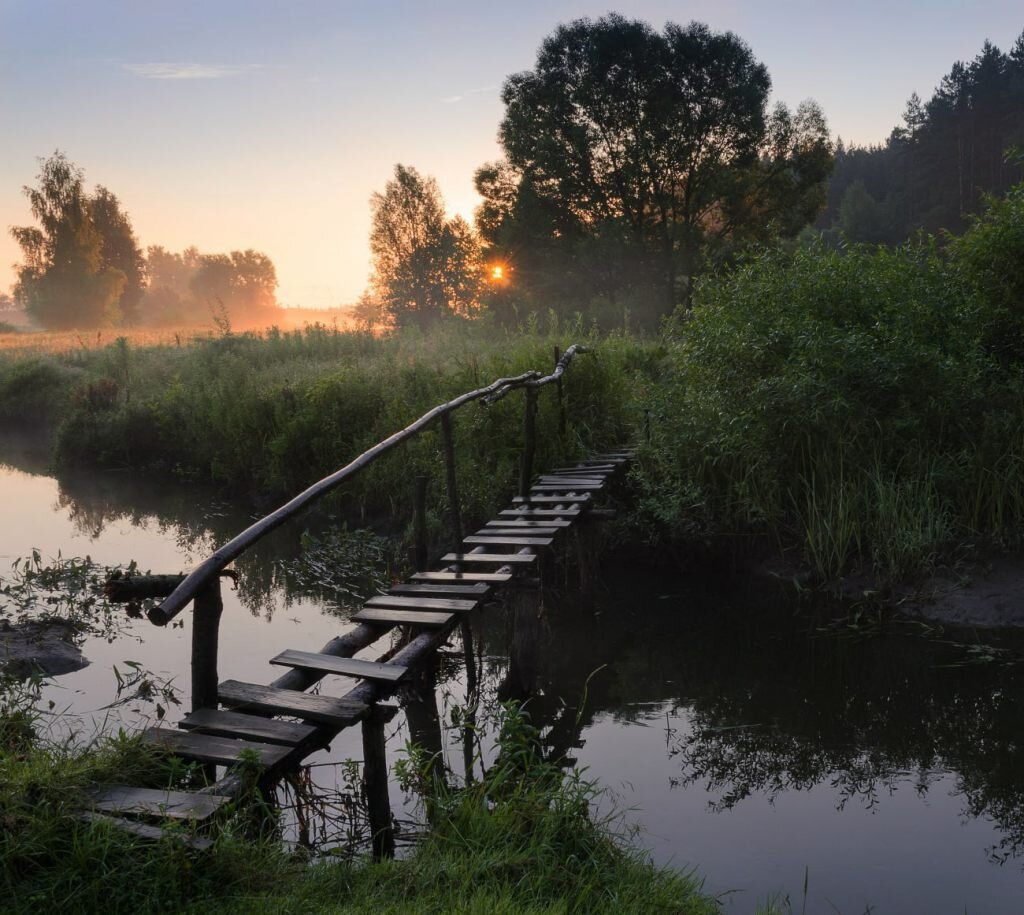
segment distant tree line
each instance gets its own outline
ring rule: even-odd
[[[1007,55],[987,40],[973,61],[955,63],[926,103],[915,92],[907,103],[902,120],[883,145],[867,147],[837,145],[834,169],[828,190],[827,205],[817,224],[822,229],[841,230],[848,240],[875,243],[900,243],[921,229],[930,233],[945,229],[955,232],[965,229],[971,215],[980,212],[986,195],[999,196],[1024,179],[1024,161],[1011,151],[1024,145],[1024,32]]]
[[[144,255],[136,239],[129,217],[112,191],[98,185],[91,195],[85,189],[83,172],[59,150],[42,162],[37,186],[24,188],[36,225],[10,229],[22,250],[23,262],[18,266],[12,301],[45,329],[117,325],[202,323],[211,321],[245,324],[270,323],[278,309],[275,294],[277,280],[274,265],[265,254],[250,250],[219,254],[201,254],[193,247],[178,255],[152,245]]]

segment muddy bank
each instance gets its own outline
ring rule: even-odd
[[[49,676],[56,676],[82,669],[89,663],[74,640],[76,632],[73,627],[62,621],[32,621],[21,623],[12,623],[7,620],[0,620],[0,673],[24,678],[36,672]]]

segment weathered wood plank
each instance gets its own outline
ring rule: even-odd
[[[551,504],[555,505],[562,504],[585,504],[592,501],[591,497],[587,492],[574,495],[560,495],[542,494],[532,495],[527,497],[517,496],[513,497],[513,504]]]
[[[488,537],[552,537],[561,532],[562,528],[548,527],[497,526],[491,527],[485,527],[476,532],[473,536]]]
[[[355,677],[373,681],[391,683],[398,682],[407,674],[407,668],[400,666],[352,658],[344,658],[312,652],[289,649],[270,659],[270,663],[275,665],[314,670],[329,674]]]
[[[483,599],[490,593],[491,588],[487,582],[476,582],[472,584],[401,584],[393,586],[389,589],[389,594],[402,595],[445,596],[473,598]]]
[[[340,727],[350,725],[366,712],[366,705],[345,700],[293,690],[229,680],[220,684],[218,689],[220,701],[224,704],[243,709],[248,708],[297,717],[307,720]]]
[[[195,761],[232,766],[240,761],[243,751],[253,751],[257,756],[259,765],[266,767],[274,766],[292,751],[289,747],[239,739],[233,740],[207,734],[167,728],[153,727],[143,733],[143,742]]]
[[[536,561],[538,557],[536,554],[512,553],[447,553],[442,558],[442,562],[458,563],[527,565]]]
[[[127,786],[108,786],[88,794],[89,802],[95,810],[114,814],[160,816],[175,819],[203,821],[213,814],[230,799],[222,796],[161,789],[140,788]]]
[[[222,709],[200,709],[191,713],[178,723],[179,728],[194,730],[225,737],[249,739],[261,742],[294,746],[311,737],[317,731],[314,725],[286,721]]]
[[[474,535],[464,538],[463,543],[470,546],[486,546],[490,545],[505,546],[529,546],[546,547],[551,545],[554,541],[552,537],[531,537],[510,535],[506,536],[478,536]]]
[[[545,519],[577,519],[582,513],[574,509],[529,508],[527,504],[520,508],[503,510],[499,514],[499,518],[534,520]]]
[[[564,492],[597,492],[604,488],[604,483],[598,483],[571,482],[561,483],[542,483],[533,484],[530,488],[531,493],[537,492],[541,493]]]
[[[563,485],[578,485],[595,486],[599,487],[604,485],[604,478],[595,476],[579,476],[559,475],[555,474],[553,475],[544,475],[539,477],[535,485],[548,485],[552,484]]]
[[[466,612],[471,611],[479,605],[479,600],[471,600],[451,598],[425,597],[411,597],[380,595],[372,598],[366,602],[365,606],[373,608],[408,609],[433,610],[455,612]]]
[[[374,624],[399,625],[413,625],[428,628],[439,628],[445,626],[455,618],[455,614],[451,613],[424,611],[367,608],[360,611],[351,618],[355,621]]]
[[[548,519],[538,519],[518,517],[498,519],[487,522],[484,528],[477,532],[481,534],[486,530],[498,528],[513,528],[526,531],[532,529],[545,530],[557,530],[566,529],[572,526],[572,520],[554,518]],[[515,513],[519,516],[523,513]]]
[[[213,841],[203,837],[192,836],[176,831],[165,830],[153,825],[91,811],[87,811],[80,814],[81,819],[92,823],[101,824],[127,832],[144,839],[158,841],[169,837],[197,851],[202,851],[212,847]]]
[[[429,571],[411,575],[412,580],[418,582],[450,582],[454,583],[467,582],[481,582],[491,584],[500,584],[509,582],[513,577],[512,573],[467,571],[454,572],[448,571]]]

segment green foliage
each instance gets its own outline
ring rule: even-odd
[[[641,515],[667,536],[769,533],[778,540],[800,544],[809,563],[826,579],[865,564],[886,581],[929,568],[966,541],[1019,542],[1024,491],[1024,412],[1018,293],[1024,250],[1020,193],[1016,191],[992,209],[947,252],[931,241],[895,250],[801,248],[791,252],[764,250],[733,271],[702,282],[692,316],[679,318],[673,328],[664,385],[648,395],[655,414],[654,439],[639,476],[643,489]]]

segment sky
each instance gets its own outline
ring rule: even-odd
[[[59,149],[84,170],[88,188],[101,183],[120,197],[143,247],[156,243],[176,252],[192,244],[209,253],[252,248],[268,253],[277,267],[280,301],[291,306],[328,307],[352,302],[365,287],[369,273],[370,195],[382,189],[399,161],[438,179],[449,212],[470,218],[477,203],[471,176],[480,164],[499,157],[500,88],[507,75],[532,68],[540,42],[560,23],[614,11],[655,25],[696,20],[742,37],[773,77],[773,99],[794,106],[807,97],[822,105],[834,137],[861,144],[883,142],[915,90],[926,100],[954,61],[974,58],[986,37],[1007,51],[1024,28],[1022,0],[890,0],[816,0],[694,0],[690,2],[519,2],[302,0],[0,0],[0,292],[11,286],[20,252],[7,228],[32,223],[22,186],[35,183],[40,159]]]

